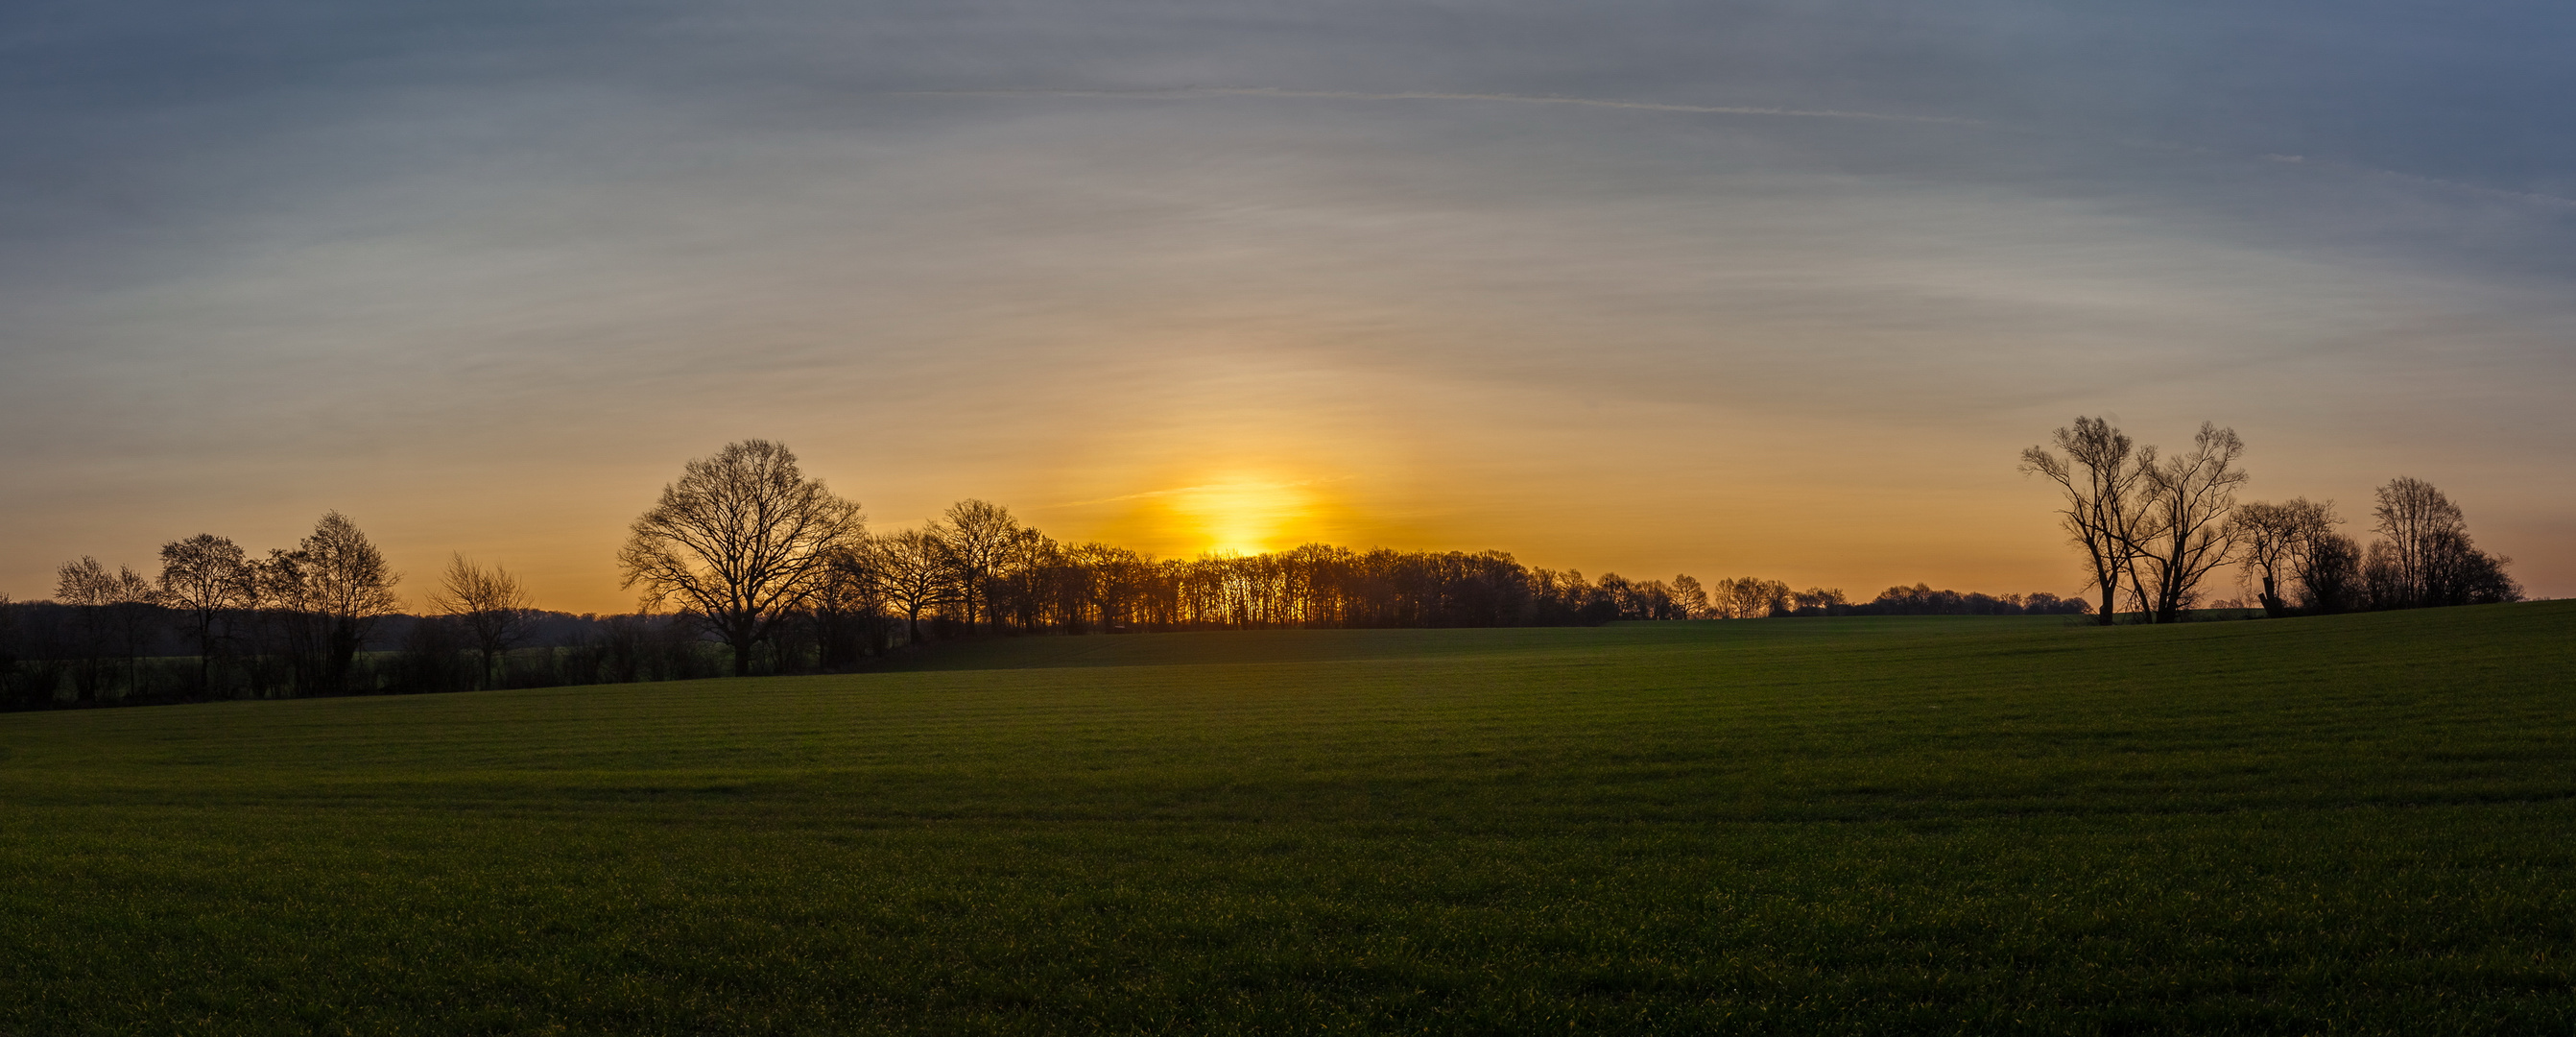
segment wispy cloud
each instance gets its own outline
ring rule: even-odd
[[[1373,101],[1439,101],[1544,105],[1680,113],[1874,121],[1975,126],[1990,125],[1984,120],[1964,117],[1756,106],[1701,105],[1597,98],[1496,93],[1424,92],[1365,92],[1256,87],[1182,87],[1178,88],[1125,90],[1041,89],[899,91],[908,96],[1068,97],[1145,100],[1224,96]]]
[[[163,539],[204,529],[273,544],[328,506],[361,516],[407,568],[465,551],[523,567],[552,604],[614,609],[616,535],[681,460],[747,434],[783,439],[880,516],[925,516],[966,495],[1028,508],[1057,536],[1127,542],[1166,518],[1293,501],[1315,530],[1354,544],[1508,547],[1539,564],[2030,589],[2071,575],[2009,452],[2072,413],[2124,412],[2150,438],[2216,418],[2256,442],[2265,493],[2352,497],[2400,468],[2440,481],[2536,591],[2570,593],[2576,376],[2576,135],[2562,133],[2576,5],[2518,2],[2471,20],[2309,1],[2143,13],[1989,0],[1939,5],[1781,1],[1437,4],[1075,1],[828,5],[742,0],[715,14],[660,5],[181,3],[34,7],[15,20],[0,169],[0,439],[12,444],[11,494],[0,512],[0,591],[40,594],[63,557],[145,559]]]
[[[1366,101],[1433,101],[1541,105],[1675,113],[1923,124],[2031,131],[2034,127],[2009,125],[1986,119],[1958,116],[1756,106],[1704,105],[1571,96],[1450,92],[1367,92],[1258,87],[1177,87],[1122,90],[1072,89],[987,89],[896,92],[899,96],[1056,97],[1122,100],[1169,100],[1208,97],[1250,97]],[[2399,180],[2432,188],[2551,207],[2576,207],[2576,199],[2538,192],[2504,190],[2362,164],[2319,159],[2297,154],[2265,153],[2256,157],[2267,163],[2305,165]],[[2218,154],[2215,149],[2173,142],[2130,139],[2124,143],[2167,151]]]

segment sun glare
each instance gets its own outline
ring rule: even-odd
[[[1175,491],[1166,502],[1175,520],[1201,542],[1203,551],[1220,554],[1256,554],[1290,546],[1306,533],[1313,497],[1303,483],[1228,478]]]

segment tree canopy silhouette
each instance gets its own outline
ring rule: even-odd
[[[821,481],[803,477],[793,453],[780,444],[753,439],[729,444],[712,457],[687,461],[681,479],[666,486],[656,504],[636,520],[618,557],[625,588],[641,588],[647,609],[675,599],[733,649],[736,675],[749,675],[753,647],[769,636],[826,583],[836,558],[855,544],[865,528],[858,505],[831,493]]]

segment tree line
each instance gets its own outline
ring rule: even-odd
[[[917,529],[870,532],[856,505],[803,474],[785,446],[751,439],[690,463],[633,524],[617,558],[625,587],[641,595],[638,614],[600,617],[542,611],[508,570],[452,556],[419,617],[403,614],[395,590],[402,577],[348,517],[328,512],[298,544],[254,555],[226,537],[205,533],[163,545],[157,575],[83,558],[60,566],[54,601],[12,604],[0,597],[0,705],[19,707],[151,700],[284,697],[621,682],[844,669],[913,645],[952,637],[1298,627],[1487,627],[1800,616],[2077,613],[2088,606],[2045,593],[1995,596],[1896,586],[1869,601],[1752,577],[1702,583],[1688,575],[1642,580],[1526,566],[1504,552],[1357,550],[1317,543],[1258,555],[1161,558],[1103,543],[1058,541],[985,500],[963,500]]]
[[[2376,489],[2372,514],[2377,537],[2366,547],[2334,528],[2343,524],[2332,501],[2237,502],[2236,491],[2251,479],[2239,463],[2245,448],[2235,431],[2204,422],[2187,449],[2167,453],[2138,444],[2104,418],[2083,417],[2053,433],[2050,446],[2030,446],[2021,453],[2021,471],[2050,479],[2060,491],[2060,523],[2087,563],[2088,590],[2100,593],[2099,621],[2108,625],[2124,614],[2152,623],[2178,622],[2203,601],[2211,574],[2234,566],[2268,617],[2521,601],[2523,591],[2505,572],[2511,560],[2476,548],[2461,509],[2427,481],[2401,475]]]
[[[640,590],[648,606],[676,603],[728,646],[737,674],[748,673],[764,648],[802,625],[816,661],[830,667],[897,643],[976,633],[1069,634],[1279,627],[1475,627],[1600,624],[1615,621],[1943,611],[2076,612],[2052,595],[1990,597],[1897,587],[1876,602],[1854,605],[1833,589],[1791,592],[1784,583],[1747,578],[1706,586],[1689,575],[1643,580],[1524,566],[1507,553],[1368,551],[1318,544],[1256,555],[1161,559],[1102,543],[1064,543],[1016,520],[1005,507],[970,498],[918,529],[871,535],[852,504],[799,473],[793,454],[779,444],[755,440],[728,445],[713,457],[695,460],[634,525],[619,557],[625,587]]]
[[[68,682],[77,701],[97,701],[109,687],[141,688],[144,659],[159,630],[176,629],[189,643],[198,688],[212,690],[228,677],[247,693],[333,694],[349,691],[359,652],[376,621],[400,608],[392,587],[397,579],[378,550],[350,520],[335,511],[325,514],[299,543],[255,558],[226,537],[201,535],[163,545],[158,579],[149,579],[125,566],[111,571],[91,557],[60,566],[52,613],[0,602],[0,686],[20,699]]]

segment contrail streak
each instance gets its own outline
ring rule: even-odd
[[[905,95],[960,96],[1043,96],[1139,99],[1209,96],[1237,96],[1376,101],[1428,100],[1530,104],[1683,113],[1833,119],[1961,125],[1985,125],[1984,121],[1970,118],[1769,107],[1699,105],[1540,95],[1418,92],[1381,93],[1249,87],[1196,87],[1184,88],[1126,90],[1010,90],[904,91]]]

